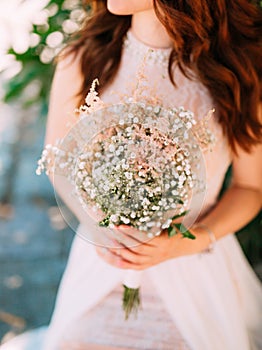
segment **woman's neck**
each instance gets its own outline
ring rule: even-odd
[[[165,28],[159,20],[156,15],[154,9],[146,11],[135,13],[132,17],[131,31],[136,38],[145,44],[154,48],[167,48],[172,46],[172,42]]]

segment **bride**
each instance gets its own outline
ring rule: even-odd
[[[181,239],[180,234],[168,239],[166,233],[136,247],[127,247],[123,249],[104,249],[88,243],[80,238],[81,233],[91,229],[82,209],[63,188],[55,188],[79,219],[80,225],[73,243],[67,267],[60,286],[53,317],[45,338],[44,350],[63,349],[78,349],[77,345],[82,340],[77,338],[76,328],[85,322],[92,323],[91,314],[121,282],[127,269],[143,271],[143,279],[152,284],[150,289],[159,299],[166,319],[171,319],[173,330],[178,330],[185,347],[179,347],[174,343],[159,349],[226,350],[249,350],[262,349],[261,327],[262,303],[261,286],[245,258],[233,233],[249,222],[261,209],[262,180],[261,111],[260,107],[262,70],[261,33],[261,12],[251,1],[245,0],[176,0],[172,1],[160,0],[106,0],[92,2],[93,13],[76,37],[70,43],[58,61],[52,87],[46,137],[46,143],[53,143],[67,134],[68,113],[83,102],[93,80],[99,77],[102,100],[106,102],[117,103],[120,93],[131,94],[131,83],[146,56],[145,73],[149,85],[155,86],[164,106],[169,107],[183,105],[201,119],[211,107],[216,106],[215,118],[210,122],[217,138],[212,152],[205,154],[207,189],[205,200],[199,217],[191,231],[198,238],[194,241]],[[222,197],[218,197],[227,168],[232,163],[233,174],[231,186]],[[212,242],[213,252],[203,253]],[[158,332],[157,327],[151,331],[152,340]],[[83,344],[83,349],[93,349]],[[127,348],[131,340],[126,338]]]

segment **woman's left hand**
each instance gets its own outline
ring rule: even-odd
[[[185,238],[179,233],[172,237],[168,237],[167,230],[164,230],[161,235],[153,238],[145,242],[138,241],[138,239],[134,240],[134,244],[122,245],[121,243],[121,247],[115,248],[105,248],[97,247],[96,249],[99,256],[109,264],[122,269],[142,270],[170,259],[193,254],[199,253],[205,249],[208,245],[208,238],[202,231],[190,230],[197,238],[194,240]],[[130,237],[137,237],[137,230],[129,226],[121,225],[116,228],[118,235],[126,235],[130,240]]]

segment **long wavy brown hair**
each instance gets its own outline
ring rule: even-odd
[[[259,1],[235,0],[153,0],[155,10],[158,17],[173,40],[173,49],[170,56],[169,65],[169,76],[175,86],[175,82],[172,73],[175,65],[179,66],[184,75],[191,79],[190,71],[196,73],[199,79],[208,89],[217,107],[219,121],[233,151],[236,151],[236,145],[249,152],[252,146],[261,142],[262,128],[259,110],[262,98],[262,12],[258,5]],[[100,89],[104,89],[112,82],[118,70],[121,58],[123,40],[131,24],[131,16],[119,16],[111,14],[107,9],[105,0],[90,1],[83,0],[84,6],[92,2],[92,15],[87,19],[82,28],[71,40],[67,52],[81,55],[81,68],[83,76],[83,84],[79,95],[82,101],[87,93],[93,80],[99,76]]]

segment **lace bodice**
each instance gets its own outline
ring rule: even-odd
[[[138,75],[141,70],[145,80],[144,88],[140,95],[154,94],[164,107],[169,108],[182,106],[194,112],[196,119],[199,120],[206,116],[209,110],[215,107],[211,96],[208,90],[201,82],[196,79],[191,80],[185,77],[181,72],[177,66],[174,71],[175,87],[171,82],[168,75],[168,64],[171,48],[157,49],[152,48],[139,41],[130,30],[123,44],[122,57],[120,67],[116,76],[113,82],[107,90],[102,94],[102,100],[107,103],[119,103],[122,99],[132,95],[137,85]],[[223,181],[225,173],[231,161],[231,153],[226,139],[222,133],[221,127],[216,120],[216,112],[209,121],[209,127],[215,135],[216,142],[211,151],[206,152],[204,156],[206,164],[207,192],[203,208],[202,213],[210,208],[215,203]]]

